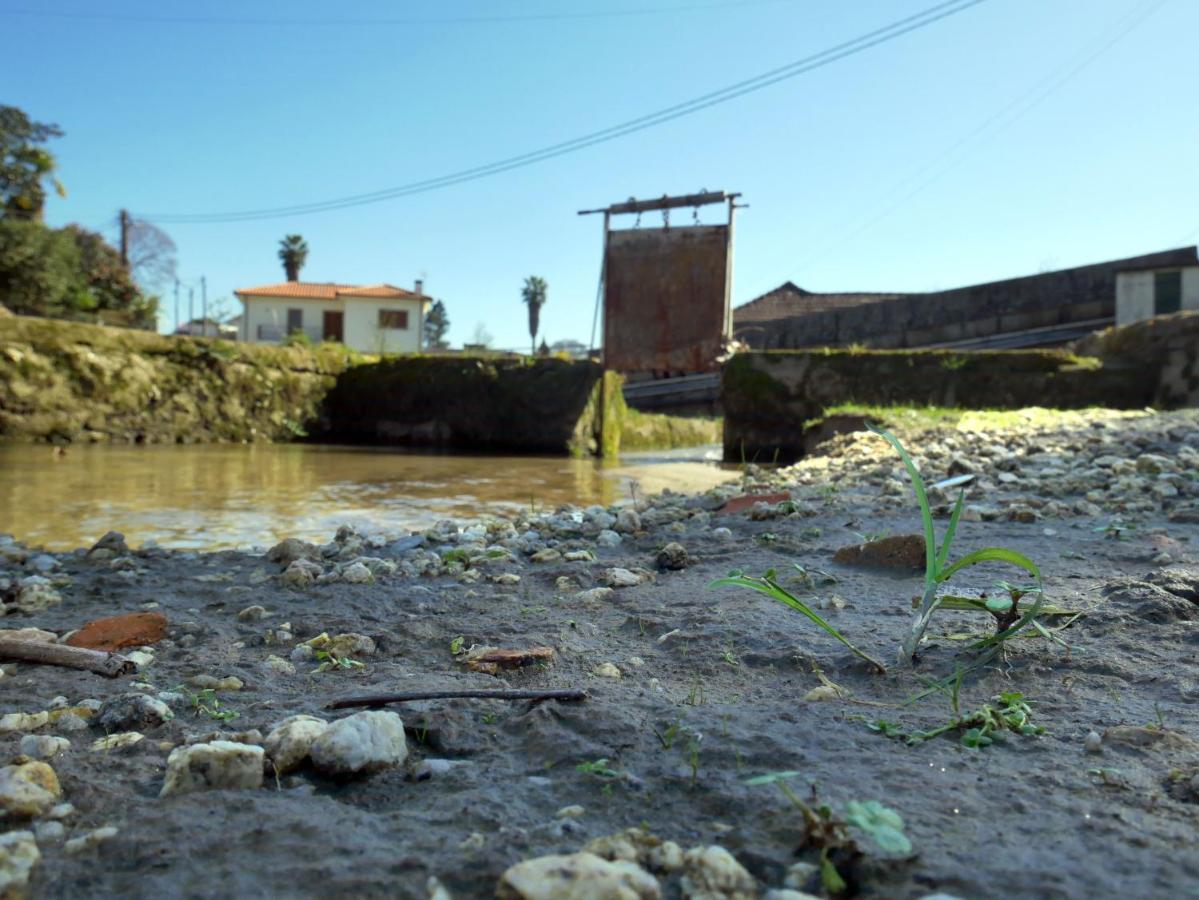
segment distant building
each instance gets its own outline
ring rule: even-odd
[[[1199,309],[1199,256],[1194,246],[1151,254],[948,290],[923,293],[812,293],[789,282],[733,310],[734,338],[754,349],[790,349],[858,344],[873,348],[945,347],[983,349],[1060,345],[1118,322],[1122,324],[1173,309]]]
[[[314,342],[326,340],[340,342],[353,349],[369,353],[391,353],[418,352],[422,349],[424,321],[432,300],[423,294],[422,282],[417,280],[413,291],[386,284],[364,286],[330,283],[286,282],[234,291],[244,306],[241,324],[241,338],[249,342],[280,342],[292,333],[302,333]]]
[[[181,324],[175,329],[174,334],[194,336],[215,337],[230,340],[236,340],[239,336],[238,327],[232,323],[223,323],[211,318],[197,318]]]
[[[1187,310],[1199,310],[1199,265],[1190,265],[1121,270],[1116,277],[1116,325],[1124,325],[1166,314]]]

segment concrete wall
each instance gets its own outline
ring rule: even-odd
[[[972,340],[993,335],[1114,318],[1116,309],[1116,271],[1156,267],[1195,266],[1197,258],[1194,246],[1153,254],[934,293],[916,294],[838,310],[754,323],[763,330],[747,335],[754,349],[792,349],[823,346],[847,346],[855,343],[878,349],[913,347]]]
[[[730,463],[745,460],[792,462],[804,453],[804,423],[817,418],[828,408],[848,401],[876,405],[927,405],[951,407],[1016,408],[1027,406],[1142,408],[1154,397],[1155,379],[1145,378],[1146,366],[1134,360],[1081,358],[1059,350],[985,351],[872,351],[817,350],[737,353],[722,369],[722,400],[724,412],[724,459]]]
[[[1155,279],[1159,269],[1118,273],[1116,285],[1116,325],[1121,326],[1153,318],[1155,314]],[[1199,310],[1199,265],[1181,268],[1181,310]]]

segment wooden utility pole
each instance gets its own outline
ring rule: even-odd
[[[207,337],[208,317],[207,299],[206,288],[206,277],[201,275],[202,313],[202,332],[203,336]]]
[[[129,266],[128,247],[128,241],[131,219],[127,210],[121,209],[119,213],[120,237],[120,256],[122,264],[127,270]]]

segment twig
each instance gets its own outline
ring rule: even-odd
[[[579,701],[586,699],[587,695],[583,690],[448,690],[371,695],[346,698],[332,702],[325,707],[330,710],[424,700],[473,698],[477,699],[542,701],[546,700]]]
[[[91,671],[107,677],[113,677],[134,672],[137,668],[132,661],[118,654],[43,642],[0,638],[0,657]]]

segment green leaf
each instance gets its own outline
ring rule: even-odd
[[[898,453],[909,475],[921,512],[925,539],[926,555],[926,579],[935,576],[936,570],[935,550],[936,544],[932,516],[923,480],[913,461],[897,438],[881,427],[872,423],[867,423],[868,429],[886,440]]]
[[[779,771],[758,776],[744,780],[744,784],[756,786],[757,785],[772,784],[784,780],[800,777],[805,773],[798,771]]]
[[[995,613],[1003,613],[1009,611],[1013,604],[1013,600],[1009,597],[991,597],[985,600],[985,605],[987,609]]]
[[[958,523],[963,509],[965,493],[964,489],[960,491],[948,524],[944,539],[937,553],[936,562],[936,569],[938,573],[946,564],[952,541],[955,536]]]
[[[1006,562],[1019,567],[1033,575],[1037,580],[1040,588],[1041,574],[1039,568],[1031,559],[1016,551],[1005,548],[991,547],[979,550],[969,554],[937,574],[937,582],[944,582],[957,572],[963,569],[983,562],[992,561]]]
[[[827,893],[838,894],[845,892],[847,885],[829,858],[826,850],[822,852],[820,863],[820,873],[822,886]]]
[[[846,821],[850,825],[858,828],[868,835],[884,852],[895,853],[909,853],[912,848],[910,842],[903,832],[904,824],[900,814],[876,801],[859,802],[851,800],[847,805]]]

